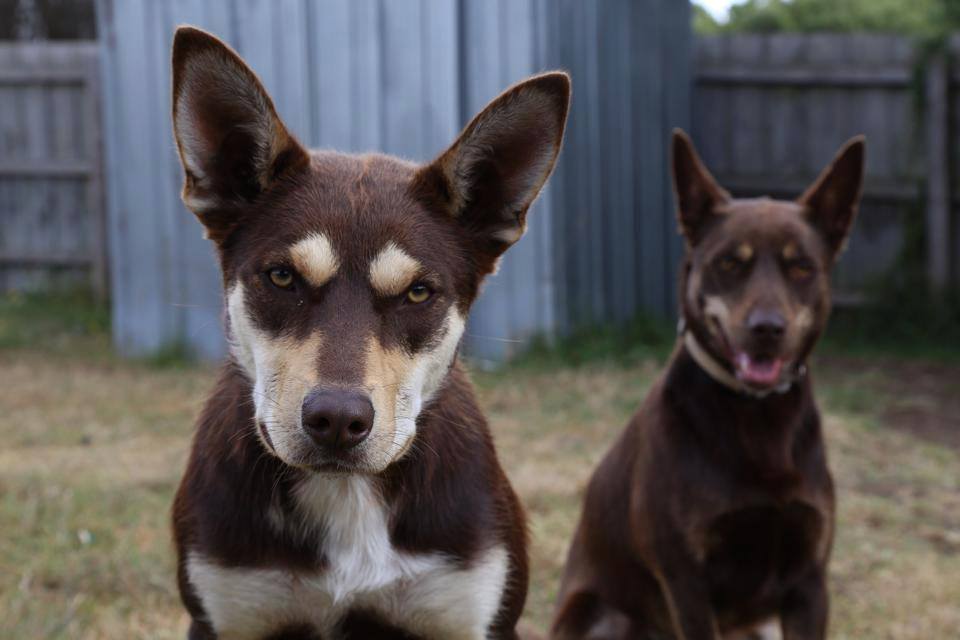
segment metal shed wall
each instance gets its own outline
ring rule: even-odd
[[[574,104],[559,169],[531,213],[528,235],[508,253],[497,276],[489,280],[471,319],[466,345],[473,355],[496,361],[508,356],[532,334],[562,332],[578,324],[628,320],[642,307],[664,315],[673,311],[674,268],[679,246],[675,236],[665,167],[669,129],[689,120],[690,50],[689,5],[678,0],[315,0],[223,0],[99,0],[98,17],[102,48],[114,339],[124,353],[145,353],[179,342],[210,358],[222,353],[220,284],[210,244],[200,238],[200,228],[178,201],[181,173],[175,154],[169,117],[169,48],[175,25],[188,22],[212,31],[233,45],[262,78],[289,127],[308,145],[351,151],[380,150],[423,161],[443,150],[473,113],[508,85],[536,71],[560,67],[573,73]]]

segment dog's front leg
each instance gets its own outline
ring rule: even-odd
[[[216,633],[206,624],[195,619],[193,619],[188,630],[187,640],[216,640]]]
[[[818,568],[809,574],[787,594],[781,609],[781,622],[784,640],[821,640],[826,637],[828,613],[828,599],[825,575],[823,568]]]
[[[667,601],[675,633],[678,640],[720,640],[720,635],[710,601],[708,586],[700,566],[681,545],[675,543],[667,548],[659,549],[660,570],[658,574],[661,589]]]

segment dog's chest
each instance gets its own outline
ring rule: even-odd
[[[439,553],[405,553],[394,548],[390,540],[386,510],[375,488],[365,479],[357,477],[315,478],[300,485],[293,494],[303,519],[292,520],[275,511],[270,517],[275,527],[298,527],[293,535],[316,536],[323,541],[318,551],[326,561],[324,571],[299,572],[286,569],[218,566],[213,560],[193,553],[188,559],[188,573],[211,624],[222,638],[258,638],[290,625],[311,624],[324,638],[335,638],[337,625],[349,611],[358,610],[374,613],[388,623],[428,637],[482,638],[498,610],[507,575],[507,555],[503,547],[493,546],[467,566]]]
[[[712,521],[707,530],[704,560],[714,595],[724,602],[737,603],[770,599],[774,600],[802,574],[824,559],[829,542],[829,533],[824,515],[813,506],[804,502],[795,501],[785,505],[763,504],[741,508],[723,514]]]

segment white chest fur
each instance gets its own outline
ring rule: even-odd
[[[386,512],[381,497],[368,479],[358,476],[316,476],[298,486],[294,497],[304,516],[295,523],[271,517],[277,526],[297,527],[297,534],[324,540],[319,552],[327,559],[327,568],[321,573],[296,573],[286,570],[222,567],[197,553],[188,557],[188,574],[211,623],[222,638],[258,638],[287,624],[313,623],[326,639],[335,634],[335,624],[351,607],[375,612],[393,624],[425,637],[479,639],[486,637],[486,631],[498,611],[507,576],[508,558],[503,546],[493,546],[464,569],[442,554],[410,554],[396,550],[390,542]]]

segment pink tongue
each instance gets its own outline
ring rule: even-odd
[[[752,384],[766,386],[771,386],[779,381],[783,362],[781,359],[759,360],[752,359],[748,354],[742,352],[736,355],[735,361],[737,372],[737,376],[740,380]]]

